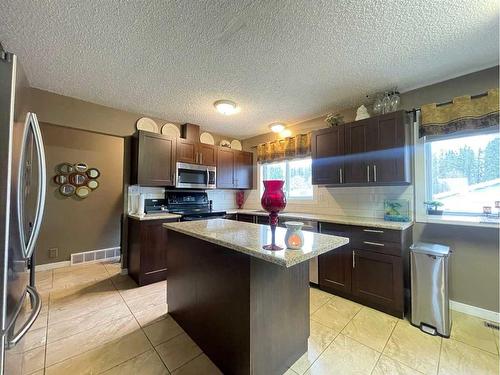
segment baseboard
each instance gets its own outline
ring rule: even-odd
[[[500,323],[500,313],[494,311],[488,310],[474,306],[465,304],[460,302],[450,300],[450,308],[453,310],[484,319],[498,323]]]
[[[45,271],[58,268],[67,267],[71,265],[71,262],[69,261],[60,261],[62,262],[49,263],[35,266],[35,270],[38,272],[41,271]]]

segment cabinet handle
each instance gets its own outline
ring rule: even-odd
[[[386,244],[380,243],[367,241],[363,241],[364,244],[377,246],[384,247],[385,245]]]
[[[376,165],[373,165],[374,183],[375,182],[377,182],[377,169]]]
[[[343,182],[343,171],[341,167],[339,170],[339,179],[341,185]]]
[[[368,164],[367,167],[367,182],[370,182],[370,168]]]
[[[200,164],[203,164],[203,155],[204,154],[200,153]]]
[[[352,254],[352,259],[353,269],[354,269],[356,265],[355,256],[355,252],[353,249]]]
[[[366,229],[363,229],[364,232],[379,233],[384,233],[384,231],[382,230]]]

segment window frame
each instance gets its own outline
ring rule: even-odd
[[[260,164],[258,180],[259,180],[259,191],[261,196],[264,190],[263,184],[264,176],[264,167],[268,165],[283,163],[285,163],[285,187],[284,191],[288,202],[294,202],[301,203],[299,202],[309,203],[314,201],[315,191],[314,187],[311,180],[311,189],[312,193],[311,196],[293,197],[289,196],[289,186],[286,181],[290,181],[290,170],[289,163],[294,161],[307,159],[312,160],[310,156],[309,157],[299,158],[293,158],[295,159],[277,161],[272,163],[262,163]]]
[[[430,139],[426,137],[419,138],[419,132],[420,114],[417,112],[417,120],[414,124],[414,143],[415,147],[414,162],[414,179],[415,183],[414,192],[414,196],[415,216],[416,222],[423,223],[449,224],[456,225],[495,228],[500,228],[500,224],[495,221],[488,221],[482,213],[475,213],[455,211],[446,211],[442,216],[432,215],[428,215],[425,206],[423,202],[427,201],[432,198],[432,186],[429,179],[432,179],[432,170],[431,147],[431,142],[441,140],[450,139],[483,134],[491,134],[498,133],[498,128],[493,130],[489,129],[474,134],[470,133],[463,133],[446,136],[434,137]]]

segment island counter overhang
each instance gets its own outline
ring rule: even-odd
[[[265,251],[261,246],[269,243],[271,234],[269,226],[219,219],[198,221],[163,224],[168,231],[167,266],[167,300],[169,313],[221,370],[226,374],[281,374],[307,351],[307,340],[309,336],[309,273],[308,260],[314,257],[345,245],[349,242],[347,238],[308,232],[304,232],[304,246],[302,250]],[[276,235],[277,244],[284,246],[285,229],[277,228]]]

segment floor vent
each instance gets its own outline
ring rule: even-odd
[[[102,249],[84,252],[72,254],[71,257],[71,265],[75,265],[84,263],[95,262],[100,262],[114,260],[120,260],[120,247],[112,248]]]
[[[496,330],[500,330],[500,329],[499,325],[491,322],[485,321],[484,323],[486,327],[491,328]]]

